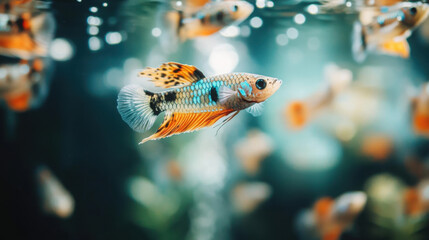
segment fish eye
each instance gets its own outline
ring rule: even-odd
[[[233,5],[232,8],[233,13],[234,12],[238,11],[238,6],[237,5]]]
[[[415,15],[417,13],[417,9],[414,7],[413,6],[410,10],[411,15]]]
[[[265,80],[263,79],[258,79],[255,84],[256,86],[259,90],[263,90],[266,86],[267,85]]]

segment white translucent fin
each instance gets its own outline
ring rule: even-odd
[[[46,48],[48,47],[53,38],[56,26],[55,20],[52,14],[50,13],[43,13],[31,18],[31,30],[35,37],[35,41],[40,45]]]
[[[219,89],[219,101],[222,105],[223,104],[229,99],[237,94],[237,92],[227,87],[222,85]]]
[[[353,27],[352,40],[352,48],[353,58],[358,62],[364,62],[362,61],[366,58],[365,47],[365,37],[363,31],[362,26],[359,22],[355,22]]]
[[[122,88],[118,96],[118,104],[117,108],[123,120],[134,130],[139,132],[143,132],[149,129],[154,123],[157,117],[154,113],[150,106],[150,97],[147,93],[151,92],[145,92],[143,88],[137,85],[129,85]]]
[[[252,105],[253,106],[247,108],[246,111],[251,114],[251,115],[255,117],[263,115],[262,114],[264,106],[263,108],[263,102],[260,103],[256,103]]]

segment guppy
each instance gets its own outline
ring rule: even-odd
[[[159,68],[147,68],[138,74],[143,77],[148,77],[155,85],[169,90],[158,93],[150,92],[137,85],[129,85],[122,88],[118,96],[118,110],[123,120],[135,131],[143,132],[149,129],[154,123],[159,114],[165,113],[164,121],[154,134],[142,140],[140,144],[150,140],[159,139],[182,133],[195,131],[212,125],[222,118],[229,116],[224,120],[225,124],[238,114],[241,110],[245,109],[253,115],[260,115],[262,108],[262,103],[278,90],[282,83],[279,79],[248,73],[236,73],[224,74],[206,78],[202,72],[193,66],[171,62],[162,64]]]
[[[363,61],[366,56],[366,52],[375,52],[393,55],[398,55],[404,58],[408,58],[410,49],[407,39],[415,28],[419,26],[428,16],[429,12],[429,4],[417,2],[402,2],[390,7],[372,8],[365,9],[360,12],[359,21],[355,23],[353,32],[353,52],[355,59],[359,62]]]

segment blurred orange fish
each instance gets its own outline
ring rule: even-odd
[[[325,240],[337,240],[345,229],[349,227],[357,216],[363,209],[366,203],[367,198],[365,193],[361,192],[350,192],[342,195],[335,199],[335,200],[329,197],[323,197],[316,201],[312,209],[304,212],[298,218],[297,223],[298,231],[300,232],[303,239],[319,238]]]
[[[408,188],[404,191],[404,208],[405,214],[410,215],[408,216],[418,217],[427,214],[429,210],[429,198],[428,194],[429,190],[429,180],[425,179],[427,180],[422,180],[416,187]]]
[[[362,141],[361,150],[363,154],[371,157],[375,160],[378,161],[382,161],[386,159],[392,153],[393,149],[393,142],[392,137],[382,134],[374,134],[376,133],[365,136]]]
[[[410,48],[406,39],[411,35],[412,30],[419,26],[427,17],[429,12],[429,5],[425,3],[420,3],[402,2],[390,7],[373,8],[363,9],[359,16],[360,20],[354,24],[353,44],[352,48],[355,61],[362,62],[366,57],[367,52],[374,52],[393,55],[397,55],[405,58],[409,57]]]
[[[211,35],[217,32],[227,26],[236,25],[245,20],[252,13],[254,8],[253,5],[245,1],[237,1],[233,0],[227,1],[212,1],[214,2],[204,1],[187,1],[184,5],[184,9],[177,11],[171,11],[167,13],[166,18],[171,27],[170,27],[177,35],[181,41],[198,37],[202,37]]]
[[[37,107],[46,96],[47,86],[48,85],[45,72],[46,64],[42,59],[33,59],[35,60],[28,61],[24,60],[16,64],[10,64],[0,65],[0,70],[2,73],[0,77],[0,98],[3,98],[10,109],[14,111],[21,112],[25,111],[33,107]]]
[[[338,94],[342,91],[351,83],[352,79],[352,73],[346,69],[342,69],[335,65],[328,65],[325,69],[325,78],[329,85],[324,89],[316,93],[304,100],[295,100],[288,104],[285,110],[284,114],[289,127],[297,130],[303,127],[322,110],[328,107],[333,101]]]
[[[0,54],[8,56],[17,57],[23,59],[30,59],[34,57],[47,56],[49,44],[53,37],[55,26],[55,21],[51,13],[40,13],[34,14],[28,13],[24,13],[17,16],[8,14],[4,14],[9,20],[0,24]]]

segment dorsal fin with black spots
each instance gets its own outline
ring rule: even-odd
[[[186,86],[205,78],[204,74],[194,66],[172,62],[162,64],[159,68],[153,68],[149,67],[140,72],[138,76],[144,77],[148,77],[154,83],[156,87],[169,88]]]

